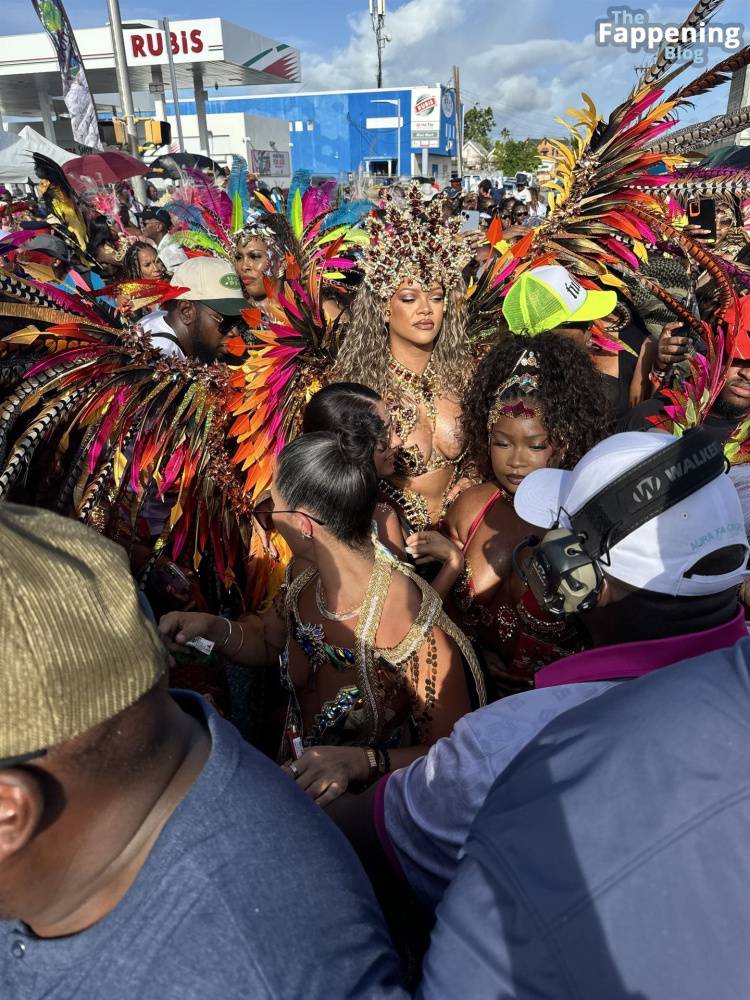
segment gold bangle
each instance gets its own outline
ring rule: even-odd
[[[378,773],[378,761],[374,750],[369,747],[363,748],[368,762],[369,772],[366,780],[369,781]]]

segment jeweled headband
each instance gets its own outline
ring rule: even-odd
[[[268,277],[281,278],[285,272],[285,256],[279,242],[278,235],[269,227],[260,222],[255,223],[251,222],[234,234],[233,239],[235,247],[244,246],[252,240],[260,240],[266,244],[266,253],[269,262],[266,271]]]
[[[381,199],[381,212],[368,218],[365,225],[370,238],[363,266],[365,284],[383,299],[389,298],[403,281],[417,281],[424,290],[440,283],[447,292],[462,281],[462,270],[470,256],[458,234],[461,219],[453,218],[443,221],[441,199],[435,198],[428,202],[424,202],[419,186],[414,184],[409,186],[404,197],[399,197],[387,188]]]
[[[543,407],[527,405],[521,397],[534,394],[539,390],[539,368],[535,353],[531,350],[525,350],[515,364],[508,379],[502,383],[495,394],[487,422],[487,433],[491,432],[494,425],[500,416],[508,416],[514,418],[529,419],[543,416]]]

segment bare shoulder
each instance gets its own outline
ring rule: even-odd
[[[493,483],[489,482],[470,487],[461,493],[449,509],[445,519],[449,527],[464,541],[467,537],[472,524],[478,513],[497,491],[497,486]]]
[[[418,585],[402,572],[394,571],[391,575],[390,583],[376,637],[376,646],[383,649],[394,647],[404,639],[419,613],[422,603],[422,592]]]

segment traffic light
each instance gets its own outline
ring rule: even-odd
[[[99,120],[98,125],[99,136],[102,142],[106,146],[118,146],[127,147],[128,142],[125,124],[122,120],[114,118]]]
[[[156,147],[167,145],[171,142],[171,126],[166,122],[148,118],[145,122],[145,140],[146,144],[151,144]]]

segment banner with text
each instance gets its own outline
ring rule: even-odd
[[[61,0],[31,0],[34,8],[55,49],[61,73],[64,100],[71,117],[71,124],[74,141],[80,145],[93,148],[101,148],[95,107],[93,102],[80,53],[73,31]]]

